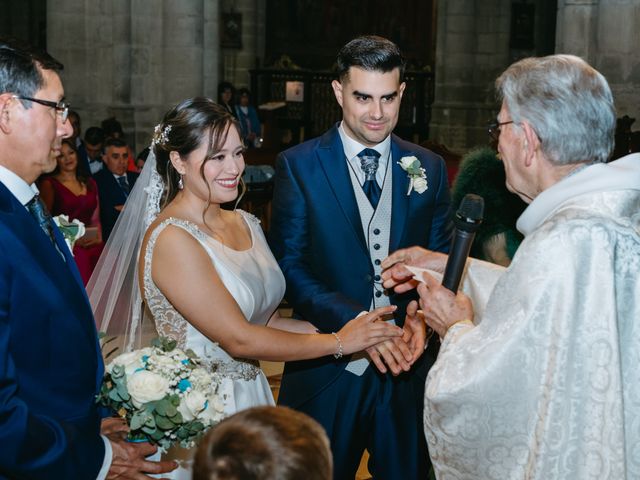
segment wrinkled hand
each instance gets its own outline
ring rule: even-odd
[[[125,420],[119,417],[109,417],[103,419],[101,423],[101,427],[100,431],[102,435],[108,436],[114,435],[119,436],[125,439],[128,432],[129,432],[129,428]]]
[[[404,334],[402,329],[385,321],[381,320],[382,317],[392,314],[398,307],[392,306],[379,307],[365,314],[359,316],[345,324],[343,328],[338,332],[343,348],[343,354],[349,354],[365,350],[369,347],[394,337],[399,338]]]
[[[422,312],[418,310],[418,302],[414,300],[407,305],[406,314],[403,330],[404,330],[403,340],[406,342],[413,355],[410,363],[412,364],[424,353],[425,345],[427,340],[426,335],[426,326],[424,316]]]
[[[383,260],[382,265],[383,270],[382,275],[383,285],[387,290],[392,288],[398,293],[403,293],[416,287],[419,282],[413,279],[413,275],[404,265],[414,266],[424,268],[443,273],[446,266],[447,259],[447,255],[438,252],[434,252],[420,247],[412,247],[396,251]]]
[[[455,323],[464,320],[473,320],[473,309],[471,301],[467,296],[460,292],[455,294],[441,285],[432,275],[422,272],[424,283],[421,282],[417,289],[420,296],[420,305],[428,325],[443,339],[449,327]]]
[[[161,461],[157,462],[145,460],[149,455],[153,455],[157,451],[157,447],[146,442],[140,443],[136,443],[128,442],[120,437],[118,432],[106,436],[109,438],[113,452],[112,462],[106,478],[109,480],[121,479],[134,480],[145,480],[152,479],[147,474],[158,474],[167,473],[173,470],[178,466],[174,461]]]

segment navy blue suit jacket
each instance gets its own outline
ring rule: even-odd
[[[297,315],[311,322],[322,332],[338,331],[345,323],[370,307],[373,293],[372,278],[374,273],[342,144],[336,125],[322,136],[292,148],[280,154],[277,161],[272,217],[269,235],[271,248],[284,274],[287,285],[286,297]],[[392,211],[389,252],[380,251],[376,258],[382,260],[390,253],[398,249],[418,245],[442,252],[448,251],[451,233],[450,214],[450,198],[445,165],[442,158],[423,148],[392,135],[391,146],[393,176]],[[343,371],[350,357],[337,361],[330,356],[319,359],[300,362],[288,362],[285,367],[285,379],[280,394],[287,404],[295,407],[324,388]],[[426,172],[428,188],[422,195],[414,191],[407,195],[409,180],[407,174],[397,163],[403,156],[417,156]],[[415,293],[401,295],[391,294],[391,303],[400,306],[396,312],[396,323],[403,325],[406,305]]]
[[[118,218],[120,212],[115,207],[120,205],[124,205],[127,198],[124,193],[118,182],[106,166],[97,172],[94,176],[98,189],[100,205],[100,216],[102,232],[104,241],[106,242]],[[128,183],[131,191],[139,175],[133,172],[126,172]]]
[[[104,460],[104,444],[99,435],[100,417],[95,402],[103,374],[103,365],[91,308],[74,261],[59,231],[55,228],[56,240],[66,259],[66,263],[33,218],[4,185],[0,182],[0,478],[41,479],[95,479]]]

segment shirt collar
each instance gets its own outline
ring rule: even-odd
[[[365,146],[348,136],[343,126],[343,122],[341,122],[338,128],[338,131],[342,141],[344,152],[348,160],[349,159],[354,159],[364,148],[371,148],[380,153],[380,165],[384,167],[389,156],[390,148],[390,135],[385,138],[382,142],[372,147]]]
[[[22,205],[26,205],[39,191],[35,183],[30,185],[26,183],[23,179],[10,170],[0,164],[0,182],[4,184],[7,189],[13,194]]]

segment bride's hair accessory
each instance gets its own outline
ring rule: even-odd
[[[169,142],[169,133],[171,132],[172,126],[167,124],[163,129],[161,124],[157,124],[154,129],[154,133],[152,141],[152,145],[154,146],[156,145],[163,146]]]

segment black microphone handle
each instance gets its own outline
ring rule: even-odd
[[[457,293],[458,289],[468,256],[475,236],[475,232],[469,232],[456,228],[454,231],[454,235],[443,278],[442,285],[454,293]]]

